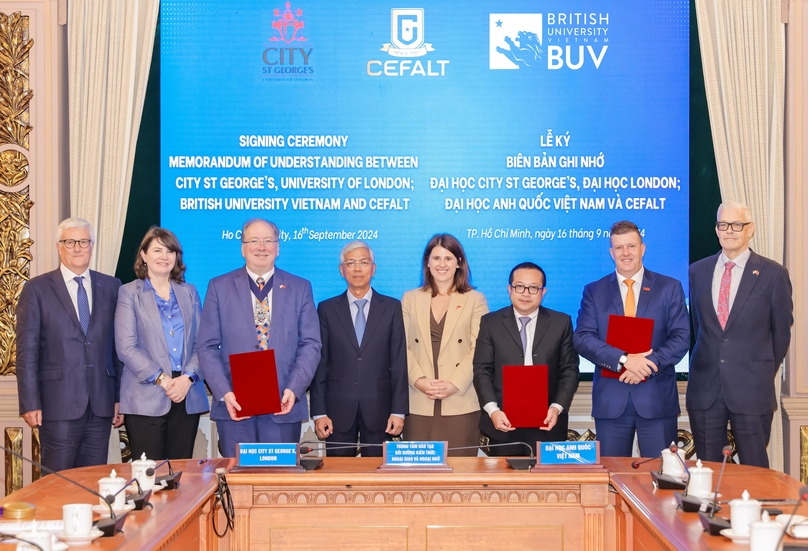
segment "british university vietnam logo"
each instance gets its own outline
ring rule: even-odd
[[[489,69],[513,70],[538,67],[543,56],[542,43],[542,14],[489,14]]]
[[[393,8],[391,12],[391,43],[384,44],[380,49],[395,57],[421,57],[434,50],[431,44],[425,43],[424,32],[424,8]]]

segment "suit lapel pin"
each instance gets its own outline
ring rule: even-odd
[[[284,289],[286,288],[285,284],[281,284],[279,287],[280,289]]]
[[[649,288],[651,287],[643,287],[642,290],[645,291],[649,291],[649,293],[651,289]]]
[[[757,270],[755,270],[751,273],[753,273],[753,275],[759,275],[760,272]]]
[[[456,309],[458,309],[458,310],[462,308],[462,305],[457,305]]]

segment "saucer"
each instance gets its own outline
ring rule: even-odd
[[[79,546],[88,544],[102,535],[102,531],[97,529],[93,528],[88,535],[66,535],[63,531],[55,534],[57,538],[71,546]]]
[[[789,520],[789,518],[792,518],[788,525],[791,526],[805,522],[808,518],[804,516],[800,515],[793,515],[787,514],[779,514],[774,519],[784,527]]]
[[[739,535],[734,534],[733,530],[731,528],[727,529],[720,530],[720,534],[730,539],[735,543],[742,544],[749,544],[750,540],[750,536],[748,535],[743,536],[739,534]]]
[[[104,518],[111,516],[109,512],[109,507],[103,506],[101,504],[93,505],[93,511],[97,514]],[[134,504],[128,501],[123,508],[117,509],[113,509],[116,515],[120,515],[126,513],[134,509]]]

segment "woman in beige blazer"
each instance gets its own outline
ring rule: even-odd
[[[429,240],[423,255],[423,285],[404,294],[402,302],[407,344],[410,413],[405,424],[404,437],[408,440],[448,441],[449,447],[478,446],[480,406],[473,385],[472,361],[481,318],[488,310],[485,297],[470,286],[470,272],[463,247],[456,238],[448,234],[437,234]],[[477,456],[476,450],[459,450],[448,455]]]

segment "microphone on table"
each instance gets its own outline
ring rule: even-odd
[[[632,469],[638,469],[640,465],[653,461],[657,459],[660,459],[661,455],[661,453],[655,457],[648,458],[641,461],[633,461],[631,464]]]
[[[154,476],[157,469],[163,465],[168,463],[169,474],[158,477],[155,478],[155,484],[160,485],[164,488],[170,490],[176,489],[180,484],[180,479],[182,475],[182,471],[174,473],[169,459],[165,459],[154,467],[149,467],[144,473],[149,477]]]
[[[715,513],[721,508],[718,504],[718,493],[727,461],[731,454],[732,448],[726,445],[722,450],[723,459],[718,479],[716,484],[712,502],[709,506],[708,511],[699,511],[699,517],[704,530],[715,536],[720,535],[721,530],[731,528],[731,524],[728,519],[721,517],[715,517]]]
[[[664,461],[661,463],[658,471],[651,471],[653,482],[656,487],[663,490],[686,490],[687,486],[687,482],[679,479],[670,475],[663,474],[663,469]],[[684,471],[689,481],[689,471],[686,465],[678,453],[679,448],[675,443],[671,443],[669,450],[679,461],[683,465]]]
[[[808,486],[802,486],[799,491],[799,497],[781,533],[777,543],[773,549],[780,549],[780,543],[782,542],[783,538],[791,524],[793,518],[802,501],[808,496]],[[802,549],[806,548],[805,544],[792,543],[788,543],[783,546],[782,551],[786,551]]]
[[[506,462],[513,470],[528,470],[536,465],[537,461],[532,448],[528,443],[519,441],[514,442],[498,443],[485,446],[471,446],[448,448],[447,451],[451,451],[471,449],[475,449],[480,450],[484,448],[493,448],[516,445],[522,445],[526,447],[529,452],[529,457],[512,457],[506,458]]]
[[[336,450],[377,447],[383,447],[383,444],[348,442],[322,441],[302,441],[299,446],[300,454],[304,454],[322,450],[324,445],[326,451],[331,450]],[[308,458],[300,457],[300,465],[306,470],[314,470],[323,466],[323,459],[318,457],[312,458]],[[312,448],[303,444],[310,444],[318,446],[318,448]]]
[[[26,457],[19,453],[4,446],[0,445],[1,449],[37,467],[47,474],[52,474],[86,491],[99,498],[109,507],[110,517],[106,519],[101,519],[95,523],[96,528],[102,532],[103,537],[110,537],[122,530],[128,511],[118,515],[115,514],[112,504],[115,500],[114,495],[110,494],[103,496],[98,492],[41,464]]]
[[[133,503],[135,510],[141,510],[146,506],[153,507],[149,500],[153,490],[143,491],[138,479],[135,477],[129,481],[120,489],[111,496],[114,498],[133,483],[135,483],[138,489],[137,493],[128,495],[126,501]]]

